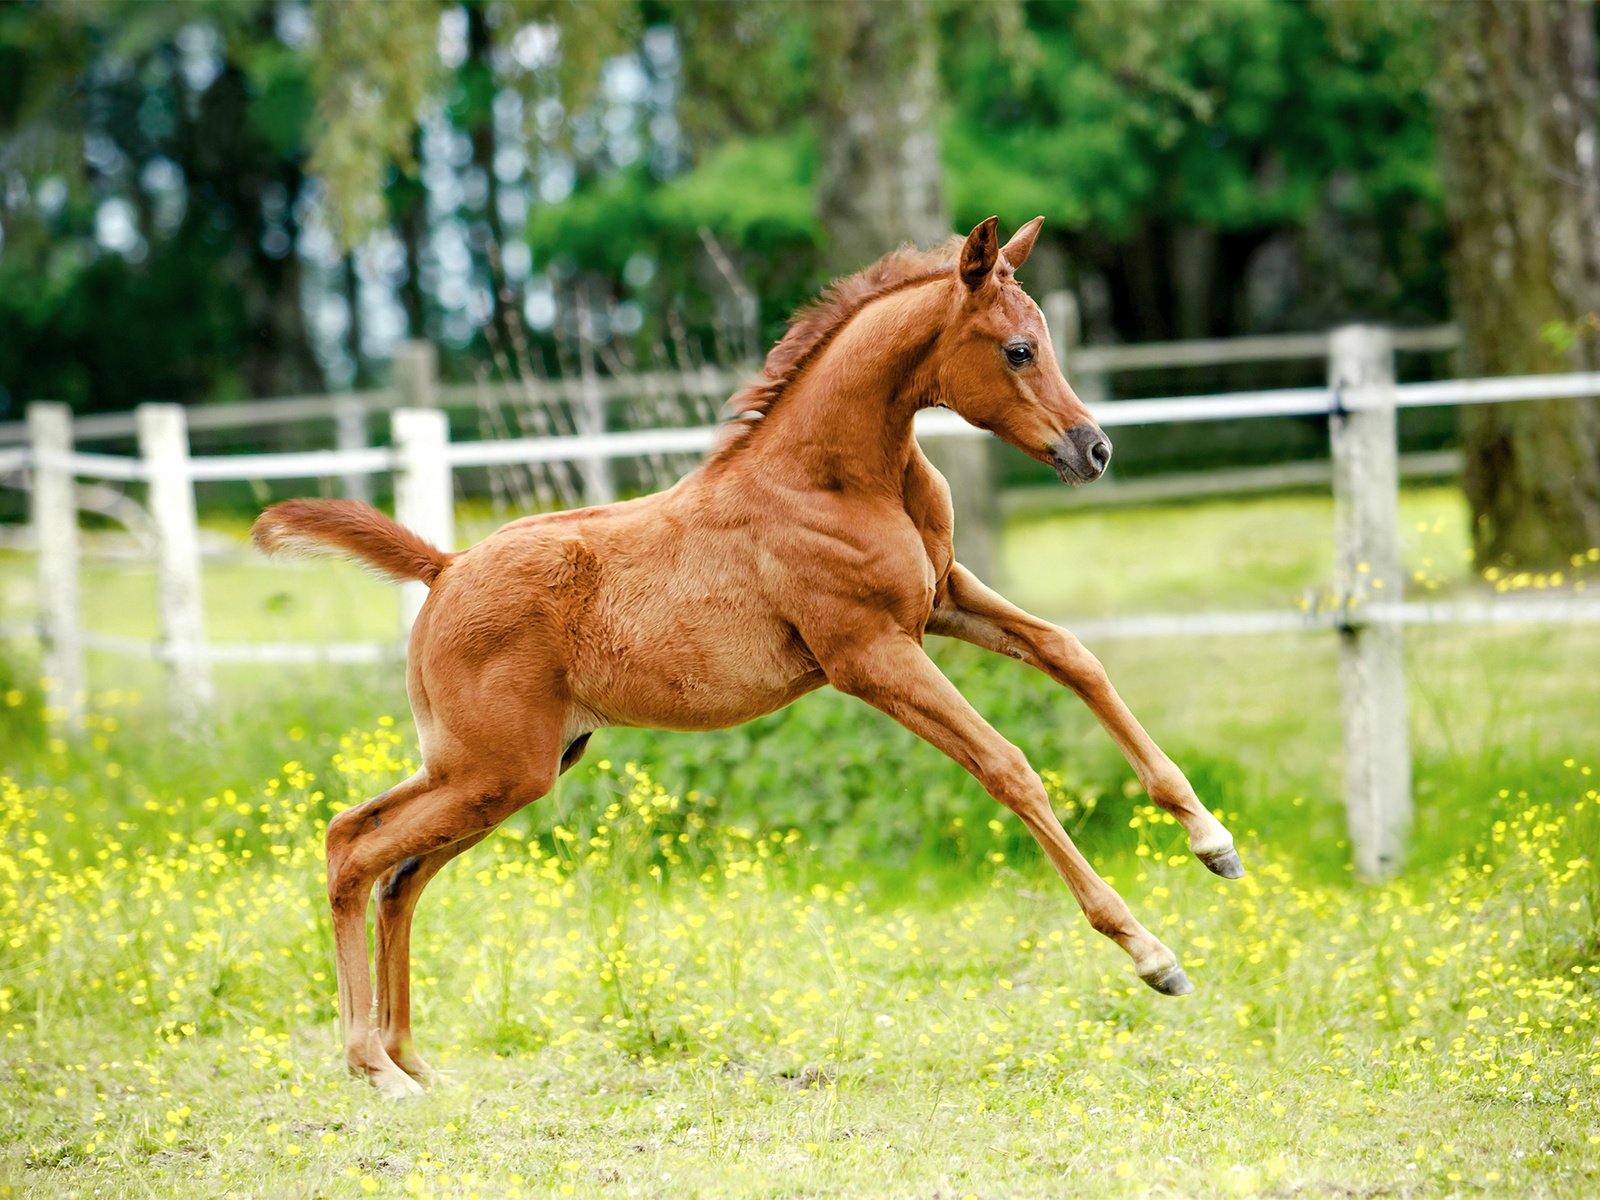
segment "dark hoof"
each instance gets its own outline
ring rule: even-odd
[[[1246,873],[1236,849],[1231,846],[1223,850],[1206,853],[1197,853],[1196,857],[1213,873],[1223,878],[1234,879],[1243,877]]]
[[[1180,996],[1192,993],[1194,989],[1181,967],[1176,964],[1151,976],[1141,976],[1142,980],[1153,989],[1165,995]]]

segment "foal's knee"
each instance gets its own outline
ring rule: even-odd
[[[981,767],[981,776],[988,790],[1002,803],[1030,823],[1042,818],[1049,809],[1048,796],[1040,778],[1020,749],[1008,743],[1003,750],[995,750]]]
[[[1080,642],[1078,638],[1065,629],[1053,628],[1047,636],[1047,659],[1070,686],[1081,689],[1095,689],[1109,681],[1101,661]]]

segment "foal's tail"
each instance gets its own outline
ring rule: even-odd
[[[258,548],[268,554],[328,554],[355,557],[381,575],[396,581],[420,580],[430,586],[453,557],[364,502],[346,499],[294,499],[270,505],[255,522],[250,533]]]

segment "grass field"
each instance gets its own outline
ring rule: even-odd
[[[419,1047],[454,1075],[422,1102],[387,1106],[340,1073],[319,836],[329,813],[391,784],[414,752],[396,670],[228,674],[215,739],[182,747],[162,733],[157,680],[100,660],[90,741],[58,742],[40,721],[33,667],[19,660],[0,681],[0,1105],[0,1188],[22,1196],[550,1195],[993,1196],[1592,1195],[1600,1191],[1600,820],[1593,733],[1600,707],[1600,631],[1577,628],[1421,632],[1408,637],[1419,808],[1415,866],[1393,884],[1354,886],[1344,866],[1333,645],[1324,635],[1096,645],[1129,702],[1239,834],[1250,877],[1230,885],[1188,860],[1179,831],[1142,801],[1090,716],[1041,676],[959,646],[935,651],[965,692],[1046,771],[1064,821],[1145,922],[1178,953],[1199,991],[1177,1002],[1142,988],[1005,815],[963,773],[874,713],[826,692],[743,729],[701,737],[609,730],[554,794],[448,870],[424,897],[415,942]],[[1051,517],[1014,526],[1006,543],[1009,592],[1048,614],[1287,605],[1324,582],[1332,527],[1324,501],[1282,498]],[[208,573],[208,611],[215,637],[370,637],[393,618],[393,597],[354,570],[230,565]],[[1408,562],[1420,591],[1490,586],[1467,577],[1456,496],[1429,489],[1407,494]],[[106,568],[88,589],[95,627],[153,633],[150,581]],[[34,603],[25,559],[0,556],[0,592],[10,616]],[[1580,563],[1552,588],[1590,582],[1596,569]]]

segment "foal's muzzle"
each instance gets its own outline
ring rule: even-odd
[[[1062,481],[1074,486],[1096,480],[1105,473],[1112,457],[1112,445],[1100,428],[1092,423],[1084,423],[1070,428],[1052,448],[1052,464]]]

